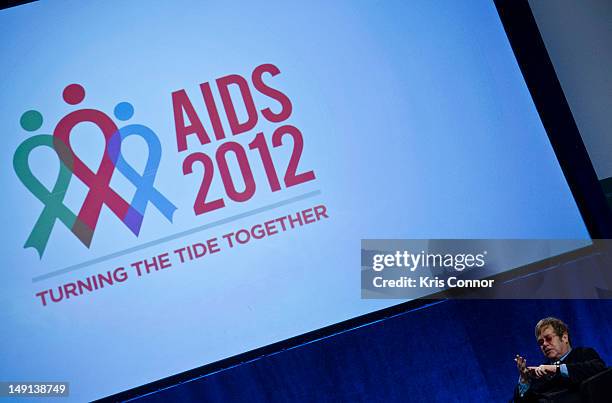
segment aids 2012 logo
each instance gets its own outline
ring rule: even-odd
[[[60,220],[83,244],[89,248],[104,204],[138,237],[147,205],[150,201],[170,222],[177,207],[159,191],[153,185],[161,157],[161,147],[159,139],[153,130],[141,124],[128,124],[119,128],[111,118],[103,112],[95,109],[79,109],[68,114],[59,121],[52,134],[36,134],[20,144],[14,155],[13,163],[16,174],[27,189],[42,202],[44,208],[23,247],[34,247],[42,258],[56,220]],[[73,151],[70,141],[71,130],[77,125],[84,122],[91,122],[99,128],[104,136],[106,146],[100,165],[96,171],[87,166]],[[60,159],[59,173],[53,189],[49,190],[34,176],[29,166],[29,157],[31,152],[38,147],[51,147]],[[149,149],[149,157],[143,174],[139,174],[121,155],[121,144],[128,136],[140,136],[147,142]],[[77,215],[63,203],[66,192],[74,175],[90,188]],[[109,186],[115,168],[137,188],[133,198],[129,203]],[[70,105],[79,105],[85,99],[85,90],[80,84],[70,84],[63,90],[63,100]],[[31,109],[22,115],[20,122],[23,129],[34,132],[41,128],[43,121],[42,113]],[[134,108],[129,102],[121,102],[114,108],[114,116],[120,121],[127,121],[133,116]]]
[[[164,191],[156,187],[155,180],[162,156],[161,142],[155,131],[145,125],[127,122],[134,116],[134,106],[128,102],[119,102],[112,112],[119,125],[108,114],[96,109],[78,109],[61,118],[51,134],[37,133],[43,126],[43,116],[38,110],[29,110],[21,116],[20,122],[22,129],[35,134],[19,145],[14,153],[13,164],[15,172],[22,183],[42,204],[43,208],[25,243],[24,248],[33,247],[42,259],[57,220],[66,226],[88,249],[91,245],[103,206],[107,206],[135,237],[139,235],[147,207],[151,203],[171,223],[177,207]],[[292,115],[292,104],[287,94],[263,81],[265,76],[275,77],[281,71],[273,64],[262,64],[254,69],[249,79],[237,74],[220,77],[214,83],[222,102],[222,109],[217,106],[210,82],[200,83],[199,88],[206,110],[197,111],[185,88],[171,93],[177,150],[180,154],[191,148],[200,147],[183,158],[182,169],[183,175],[191,175],[196,164],[202,164],[203,176],[199,189],[194,189],[195,199],[193,210],[196,216],[224,208],[227,203],[247,203],[263,185],[256,182],[251,165],[256,158],[263,167],[268,186],[272,194],[316,179],[314,170],[300,171],[299,165],[305,141],[298,127],[285,123]],[[87,166],[74,151],[71,145],[71,133],[76,126],[84,122],[92,123],[99,128],[105,140],[105,149],[99,166],[95,168]],[[29,164],[30,153],[40,147],[48,147],[55,152],[60,162],[59,172],[53,188],[49,189],[33,174]],[[130,136],[139,136],[147,143],[149,152],[144,170],[141,174],[124,159],[121,150],[123,141]],[[71,210],[64,202],[66,192],[74,176],[88,187],[87,194],[78,213]],[[133,184],[136,190],[131,200],[127,200],[110,187],[111,179],[117,171]],[[69,84],[63,90],[63,101],[77,107],[86,97],[85,88],[79,84]],[[284,145],[293,147],[281,182],[272,149]],[[227,137],[219,110],[223,111],[232,136],[252,136],[247,148]],[[270,123],[281,124],[271,133],[253,130],[261,117]],[[252,90],[257,91],[275,105],[257,109]],[[219,175],[223,185],[224,194],[211,194],[212,179]],[[189,135],[198,139],[199,147],[193,140],[188,144]],[[237,110],[245,110],[247,115],[239,117]],[[228,164],[228,154],[234,160],[237,164]],[[292,142],[284,141],[289,136]]]

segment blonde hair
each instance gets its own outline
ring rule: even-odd
[[[536,324],[535,330],[535,334],[536,340],[540,335],[544,328],[550,326],[560,339],[564,334],[567,334],[569,343],[571,346],[571,343],[568,326],[564,322],[559,319],[552,317],[549,317],[542,319]]]

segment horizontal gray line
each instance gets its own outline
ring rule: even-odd
[[[262,207],[219,220],[211,223],[206,224],[152,241],[133,247],[116,252],[94,259],[53,271],[46,274],[34,277],[31,281],[34,283],[74,271],[80,269],[137,251],[166,242],[209,229],[248,217],[283,206],[320,195],[322,191],[316,190]]]

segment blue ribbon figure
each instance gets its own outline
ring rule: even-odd
[[[155,132],[143,125],[137,124],[131,124],[120,128],[111,138],[108,149],[109,157],[119,171],[137,188],[132,200],[130,208],[125,218],[126,224],[132,228],[136,228],[138,234],[141,226],[147,205],[149,201],[172,223],[174,211],[178,208],[154,187],[154,182],[159,166],[161,158],[161,144]],[[121,144],[127,137],[137,135],[144,139],[148,146],[149,152],[144,172],[141,176],[130,164],[126,162],[121,153]],[[122,121],[128,120],[133,116],[134,110],[133,106],[127,102],[121,102],[115,107],[114,112],[115,117]]]

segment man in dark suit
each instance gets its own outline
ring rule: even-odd
[[[536,339],[541,350],[549,362],[538,366],[527,366],[526,360],[518,354],[515,359],[519,375],[519,383],[515,389],[514,398],[515,402],[536,402],[552,400],[562,402],[580,402],[579,387],[582,381],[606,369],[605,364],[596,351],[591,348],[572,348],[568,327],[565,323],[558,319],[550,317],[539,321],[535,330]]]

